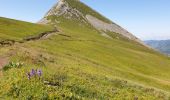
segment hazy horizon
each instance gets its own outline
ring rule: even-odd
[[[139,38],[143,40],[163,40],[170,39],[170,28],[167,26],[170,26],[170,13],[167,12],[170,10],[170,1],[166,0],[149,0],[151,1],[145,0],[140,1],[132,0],[119,0],[107,1],[101,0],[100,2],[97,0],[80,0],[91,7],[100,13],[126,29],[133,34]],[[58,0],[50,0],[46,1],[34,0],[25,1],[21,0],[12,0],[14,1],[8,0],[4,0],[0,1],[0,16],[2,17],[6,17],[14,19],[26,21],[31,22],[36,22],[40,20],[45,14]]]

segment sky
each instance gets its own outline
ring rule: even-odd
[[[128,31],[132,33],[139,38],[143,40],[161,40],[170,39],[170,0],[80,0],[111,20],[116,23],[128,30]],[[0,16],[3,17],[11,18],[30,22],[36,22],[40,20],[45,14],[58,0],[0,0]]]

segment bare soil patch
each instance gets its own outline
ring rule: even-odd
[[[4,66],[8,63],[8,59],[3,57],[0,57],[0,69],[4,68],[2,67]]]

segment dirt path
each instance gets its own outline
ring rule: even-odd
[[[57,29],[56,30],[44,32],[37,35],[31,36],[26,37],[24,38],[20,41],[10,40],[6,40],[0,41],[0,46],[3,46],[1,47],[6,46],[11,46],[15,44],[16,43],[24,43],[30,41],[40,40],[49,38],[50,36],[57,33],[58,32],[59,32]],[[5,65],[9,63],[8,57],[4,57],[0,56],[0,77],[3,75],[2,70],[2,69]]]
[[[20,42],[32,41],[36,40],[45,39],[54,34],[57,32],[60,32],[57,30],[52,30],[54,31],[50,31],[39,34],[34,36],[30,36],[23,39],[24,40]]]
[[[22,38],[24,39],[20,41],[10,40],[6,40],[0,41],[0,46],[10,46],[15,44],[16,43],[24,43],[28,41],[33,41],[37,40],[46,39],[52,35],[58,32],[59,32],[56,28],[55,30],[41,33],[37,35],[31,36],[24,38]],[[8,62],[8,61],[7,57],[1,57],[0,55],[0,71],[4,65],[5,66]]]
[[[6,65],[8,63],[8,59],[6,58],[0,57],[0,69],[2,69],[2,67]]]
[[[4,57],[0,57],[0,78],[3,74],[2,73],[2,68],[8,63],[8,59]]]
[[[10,46],[15,44],[16,43],[25,43],[25,42],[38,40],[45,39],[54,34],[60,31],[56,30],[52,30],[54,31],[50,31],[38,34],[39,35],[29,36],[24,38],[20,41],[10,40],[6,40],[0,41],[0,46]]]

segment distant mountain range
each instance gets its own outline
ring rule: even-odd
[[[157,50],[158,50],[163,53],[166,54],[170,55],[170,40],[147,40],[149,41],[144,41],[146,44],[156,49]]]

